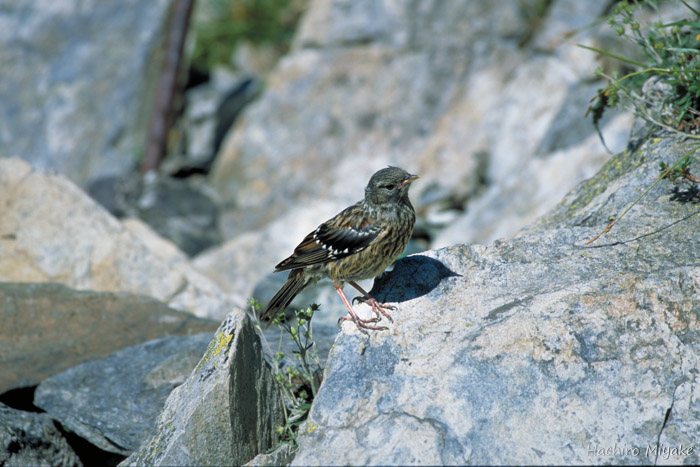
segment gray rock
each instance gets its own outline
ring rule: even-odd
[[[523,34],[512,9],[498,8],[499,14],[482,2],[391,3],[382,1],[344,2],[315,2],[305,15],[292,53],[282,60],[270,77],[270,84],[262,97],[247,110],[245,120],[238,125],[218,156],[211,178],[223,199],[232,201],[237,208],[232,219],[222,225],[226,236],[230,236],[269,222],[295,205],[322,196],[346,205],[356,200],[373,172],[390,163],[417,171],[418,163],[414,148],[420,148],[460,89],[473,48],[462,45],[474,43],[482,34],[494,39],[499,33]],[[493,23],[466,24],[462,18],[493,18]],[[441,31],[437,35],[426,31]]]
[[[0,282],[0,359],[2,366],[0,373],[0,393],[11,389],[36,385],[47,377],[53,375],[84,362],[104,357],[122,348],[169,335],[184,335],[216,330],[218,322],[194,317],[190,314],[172,309],[152,298],[123,293],[109,293],[74,290],[59,284],[17,284]]]
[[[45,414],[27,412],[13,409],[0,403],[0,465],[9,467],[32,466],[82,466],[83,464],[53,422],[50,417]]]
[[[591,75],[598,63],[595,55],[563,40],[562,34],[593,22],[607,7],[607,1],[597,0],[573,7],[570,0],[547,2],[468,2],[419,1],[415,2],[325,0],[313,2],[303,19],[292,50],[271,74],[265,93],[248,110],[221,150],[210,177],[220,196],[234,207],[221,219],[224,237],[230,238],[272,222],[298,206],[312,206],[318,197],[344,206],[356,200],[370,174],[388,164],[401,166],[423,177],[412,190],[419,211],[437,212],[457,206],[471,211],[472,201],[486,195],[488,208],[476,209],[475,229],[465,232],[457,242],[489,240],[511,234],[549,209],[574,184],[592,175],[609,157],[583,112],[570,111],[572,102],[590,99]],[[614,151],[624,147],[632,120],[628,113],[625,120],[604,125],[608,144]],[[576,40],[584,42],[606,25],[580,30]],[[454,241],[453,237],[441,239],[440,247]],[[510,200],[517,200],[519,205],[510,210]]]
[[[152,433],[144,442],[141,447],[120,465],[240,465],[273,447],[277,441],[274,432],[274,425],[281,422],[281,406],[278,391],[262,353],[262,347],[250,321],[242,310],[233,310],[218,329],[205,354],[193,372],[184,383],[171,393]]]
[[[38,387],[35,393],[34,404],[44,410],[66,428],[103,450],[127,456],[139,447],[154,425],[166,399],[173,389],[184,382],[204,354],[213,334],[209,332],[188,336],[176,336],[161,338],[123,349],[102,359],[84,363],[45,380]]]
[[[57,0],[48,5],[39,1],[18,1],[4,2],[0,16],[0,66],[4,71],[0,89],[0,145],[4,156],[22,155],[37,168],[57,170],[82,186],[96,176],[124,173],[134,165],[135,156],[144,144],[148,118],[154,99],[150,98],[160,67],[159,53],[164,43],[163,35],[172,0],[141,1],[137,0]]]
[[[589,120],[582,118],[587,102],[602,82],[591,79],[600,57],[575,45],[576,41],[593,45],[607,24],[579,29],[604,14],[608,1],[597,0],[581,5],[570,0],[514,2],[424,1],[407,2],[322,0],[310,3],[290,52],[270,75],[263,95],[249,107],[223,145],[209,179],[226,206],[219,223],[227,242],[198,256],[195,265],[231,295],[249,297],[253,291],[263,304],[275,290],[268,273],[318,224],[361,197],[366,181],[375,170],[392,163],[422,175],[411,191],[418,213],[417,236],[434,248],[467,242],[488,242],[513,234],[552,208],[572,186],[593,175],[610,158]],[[630,113],[610,114],[601,125],[606,142],[614,152],[624,149],[632,122]],[[342,312],[342,304],[333,299],[321,309],[335,317]],[[318,294],[294,306],[322,301],[323,286]],[[575,41],[565,35],[578,29]]]
[[[324,380],[305,426],[300,429],[299,448],[292,465],[492,464],[637,464],[672,463],[696,465],[700,462],[697,445],[700,415],[696,389],[700,381],[700,267],[697,263],[700,224],[697,195],[662,181],[605,236],[589,246],[584,245],[609,223],[609,216],[618,214],[658,177],[658,161],[672,162],[688,152],[694,144],[667,138],[635,143],[639,149],[617,155],[597,176],[577,186],[555,210],[511,240],[495,242],[492,246],[459,245],[399,260],[392,273],[375,284],[376,298],[399,303],[389,332],[376,332],[367,340],[348,322],[331,351]],[[697,161],[690,172],[700,171]]]
[[[0,281],[13,282],[58,282],[78,289],[99,291],[128,292],[151,296],[174,308],[189,311],[198,316],[222,319],[233,305],[233,300],[186,261],[171,257],[163,258],[149,248],[150,244],[141,240],[65,177],[33,170],[29,164],[17,158],[0,158],[0,277]]]
[[[523,14],[530,15],[528,19],[535,22],[542,21],[544,27],[536,28],[532,40],[535,49],[558,53],[566,49],[558,48],[572,33],[579,32],[578,37],[581,38],[581,31],[586,29],[599,18],[601,14],[608,6],[604,0],[594,0],[587,2],[581,2],[574,0],[555,0],[543,11],[538,11],[534,8],[528,10],[524,9]],[[605,30],[597,30],[598,35],[605,34]],[[544,18],[539,15],[544,12]],[[613,34],[612,28],[608,34]],[[584,35],[585,40],[590,38]]]
[[[218,229],[218,209],[198,178],[177,178],[161,175],[152,172],[143,178],[128,176],[122,180],[116,177],[99,179],[90,189],[91,196],[109,209],[112,214],[119,217],[137,217],[151,226],[156,232],[174,243],[187,255],[194,255],[221,242],[221,236]]]
[[[260,454],[244,465],[246,467],[264,467],[269,466],[271,467],[288,465],[294,459],[294,453],[290,444],[284,444],[270,453],[266,454]]]
[[[213,157],[214,137],[216,125],[216,110],[223,97],[212,83],[205,83],[187,91],[185,95],[185,108],[182,121],[183,135],[183,145],[182,152],[188,167],[205,167]]]

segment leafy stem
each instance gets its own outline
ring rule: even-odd
[[[295,448],[298,428],[307,418],[312,403],[316,396],[320,383],[321,366],[313,337],[313,331],[311,319],[315,311],[319,309],[319,305],[313,304],[306,309],[294,311],[294,320],[286,320],[283,313],[274,318],[272,322],[280,326],[280,339],[275,353],[262,332],[262,328],[257,317],[257,312],[261,309],[260,304],[252,297],[249,301],[255,320],[255,325],[267,351],[272,356],[274,363],[273,372],[284,402],[283,406],[284,424],[276,427],[277,434],[281,437],[280,444],[289,444]],[[283,341],[285,334],[294,344],[293,353],[297,361],[289,361],[283,350]]]

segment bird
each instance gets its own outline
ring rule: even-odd
[[[386,330],[388,327],[375,325],[383,316],[394,323],[387,310],[396,310],[394,306],[381,303],[358,285],[357,281],[376,277],[397,259],[404,250],[412,234],[415,221],[415,212],[408,195],[410,184],[420,177],[397,167],[389,166],[373,174],[364,190],[364,199],[348,207],[310,232],[295,249],[293,254],[276,265],[274,272],[290,271],[287,281],[269,302],[261,317],[261,321],[270,321],[279,316],[299,292],[307,286],[325,278],[330,278],[336,291],[347,308],[350,316],[342,316],[342,320],[352,321],[363,334],[368,335],[367,330]],[[346,282],[358,290],[363,295],[354,299],[371,306],[375,316],[370,319],[361,319],[354,310],[343,289]]]

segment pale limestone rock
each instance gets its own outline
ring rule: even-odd
[[[230,309],[234,302],[212,282],[184,261],[175,265],[151,251],[147,245],[71,182],[59,175],[32,171],[28,164],[17,159],[0,159],[0,265],[0,280],[11,282],[58,282],[77,289],[101,291],[125,291],[151,296],[181,310],[186,310],[200,317],[223,317]]]

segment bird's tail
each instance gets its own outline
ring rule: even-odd
[[[279,313],[283,311],[302,289],[307,286],[310,282],[303,269],[296,269],[291,272],[286,282],[270,301],[260,319],[262,321],[268,321],[268,326]]]

